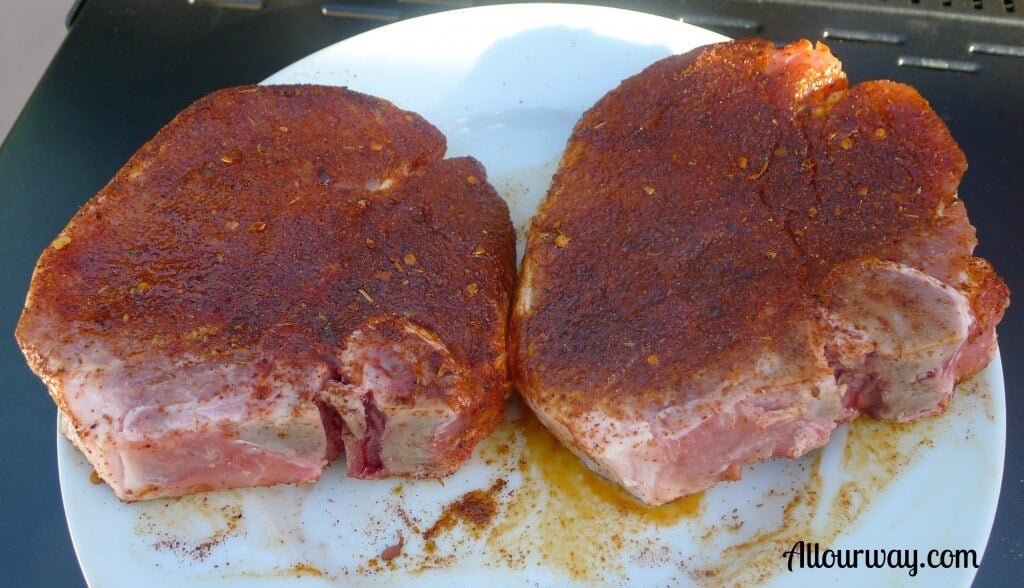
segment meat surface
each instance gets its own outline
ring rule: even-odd
[[[131,501],[225,488],[313,481],[344,445],[350,474],[360,478],[442,476],[452,472],[499,422],[507,396],[505,339],[514,278],[514,235],[506,206],[487,182],[482,165],[470,158],[444,159],[445,137],[424,119],[379,99],[338,88],[311,86],[250,86],[221,90],[191,105],[148,142],[77,214],[39,258],[16,335],[32,369],[42,378],[65,417],[65,432],[122,500]]]
[[[956,191],[967,161],[943,123],[914,88],[884,80],[849,86],[840,64],[824,45],[801,41],[779,49],[763,39],[718,44],[657,62],[604,96],[576,125],[550,189],[530,228],[510,334],[510,350],[519,391],[545,424],[587,464],[652,506],[740,477],[743,465],[774,456],[796,457],[825,444],[836,425],[864,413],[901,422],[944,411],[956,382],[984,368],[995,352],[995,327],[1008,303],[1008,289],[986,261],[971,256],[977,240]]]

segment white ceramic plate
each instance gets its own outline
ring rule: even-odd
[[[1001,476],[1005,436],[1003,375],[998,359],[982,374],[961,387],[947,415],[900,427],[863,421],[838,430],[828,448],[796,461],[774,460],[745,469],[743,481],[720,485],[695,498],[651,512],[635,506],[618,491],[580,467],[514,401],[506,422],[455,475],[441,482],[356,481],[345,478],[341,459],[314,485],[241,490],[129,505],[118,502],[106,486],[91,483],[88,463],[63,437],[58,440],[60,478],[68,522],[83,571],[92,586],[215,586],[408,584],[435,585],[561,585],[572,584],[663,585],[761,583],[785,585],[827,582],[851,586],[867,584],[968,585],[975,569],[920,570],[914,578],[904,569],[786,569],[783,553],[799,541],[841,548],[890,549],[975,549],[980,558],[993,520]],[[722,39],[718,35],[667,19],[609,8],[557,5],[510,5],[453,11],[393,24],[345,41],[306,57],[265,82],[340,84],[385,98],[424,115],[449,137],[449,155],[474,155],[486,165],[490,180],[509,203],[520,235],[546,188],[574,121],[601,95],[658,58]],[[402,533],[402,554],[387,562],[382,556]]]

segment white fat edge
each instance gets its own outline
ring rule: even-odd
[[[871,304],[867,310],[880,316],[891,325],[896,325],[897,329],[861,329],[851,326],[854,330],[865,331],[874,342],[876,350],[886,356],[901,356],[939,353],[942,347],[956,348],[965,341],[974,320],[968,300],[962,292],[923,272],[908,265],[891,262],[881,262],[871,266],[890,273],[889,279],[895,282],[899,280],[909,280],[910,284],[901,284],[899,290],[914,293],[914,298],[925,303],[917,306],[916,310],[926,309],[935,319],[933,336],[926,339],[909,337],[899,334],[911,330],[899,304],[885,305]],[[919,345],[907,348],[907,343],[916,341]],[[942,306],[941,312],[934,310],[938,304]]]
[[[124,416],[122,426],[125,434],[147,434],[143,427],[138,426],[139,420],[156,409],[170,417],[163,420],[164,428],[191,429],[207,423],[232,422],[247,422],[254,409],[269,416],[271,420],[288,418],[296,407],[309,404],[312,411],[317,411],[305,398],[320,388],[327,372],[326,367],[302,370],[277,366],[270,378],[262,379],[254,373],[255,363],[218,362],[212,363],[187,354],[166,372],[174,375],[154,385],[159,388],[168,387],[178,394],[178,402],[142,404],[129,409]],[[260,384],[268,388],[267,396],[256,408],[250,403],[252,390]],[[137,379],[128,385],[154,387],[148,382]],[[232,392],[226,394],[215,394],[212,389],[226,388]],[[166,398],[170,396],[156,393],[154,399]]]
[[[533,269],[532,264],[524,260],[521,270],[519,284],[517,289],[515,314],[521,316],[526,316],[531,312],[533,303],[533,289],[532,285],[533,277]]]

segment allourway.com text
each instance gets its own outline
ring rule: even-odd
[[[822,549],[819,543],[809,543],[800,540],[782,554],[787,560],[787,568],[789,572],[795,569],[836,568],[889,568],[896,569],[905,568],[910,577],[916,576],[919,569],[928,568],[942,569],[979,567],[979,559],[976,551],[972,549],[932,549],[923,553],[916,549]]]

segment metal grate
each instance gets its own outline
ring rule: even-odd
[[[775,40],[792,40],[794,30],[801,30],[802,36],[812,39],[818,38],[841,44],[875,46],[874,57],[883,56],[894,67],[956,74],[985,74],[993,65],[991,60],[1024,59],[1024,10],[1017,12],[1014,0],[643,0],[631,3],[631,8],[676,18],[735,37],[760,35],[772,38],[777,32],[786,31]],[[439,11],[495,2],[466,0],[341,0],[310,4],[309,9],[333,18],[386,23]],[[197,9],[261,9],[271,0],[186,0]],[[598,2],[614,6],[622,3]]]
[[[396,21],[400,19],[401,15],[397,10],[375,6],[360,5],[356,4],[336,2],[337,3],[325,3],[321,8],[321,12],[324,16],[390,22]]]
[[[837,14],[844,13],[874,13],[880,15],[888,15],[904,18],[910,17],[927,18],[977,20],[988,22],[999,21],[1017,21],[1024,26],[1024,12],[1017,11],[1014,0],[802,0],[769,0],[738,2],[734,0],[723,0],[717,4],[743,4],[747,6],[744,12],[769,11],[774,7],[790,6],[811,9],[829,10]],[[698,6],[713,8],[714,2],[679,0],[685,11],[691,6]],[[708,10],[720,16],[722,11]]]
[[[1014,0],[689,0],[661,1],[633,2],[633,8],[680,19],[695,25],[716,30],[731,36],[771,35],[772,30],[810,29],[803,36],[841,43],[852,43],[887,47],[892,54],[888,57],[894,66],[950,73],[982,74],[989,68],[988,59],[1024,59],[1024,10],[1017,12]],[[357,2],[341,1],[325,2],[317,7],[323,16],[367,21],[390,22],[438,11],[494,2],[465,0],[361,0]],[[265,0],[186,0],[197,7],[257,9],[264,8]],[[964,38],[966,30],[969,42],[951,46],[948,40]]]
[[[1013,0],[718,0],[685,0],[678,3],[681,7],[679,18],[689,23],[714,29],[731,36],[749,36],[755,32],[771,38],[775,31],[784,31],[792,39],[794,29],[811,39],[818,38],[846,46],[867,45],[872,59],[885,59],[894,67],[954,74],[982,75],[1006,61],[1024,59],[1024,11],[1017,11]]]
[[[251,10],[262,10],[264,6],[263,0],[188,0],[189,4],[204,4],[224,8],[242,9]]]
[[[826,10],[834,14],[849,13],[889,15],[905,18],[925,18],[978,20],[989,22],[993,19],[1017,21],[1024,26],[1024,11],[1017,12],[1014,0],[740,0],[722,0],[718,1],[688,0],[660,1],[630,2],[632,8],[665,15],[680,7],[687,13],[687,21],[698,25],[752,31],[762,30],[762,23],[747,16],[730,16],[729,5],[744,5],[743,15],[760,12],[769,12],[776,8],[793,7],[815,10]],[[320,12],[326,16],[367,20],[393,21],[440,10],[498,3],[503,2],[464,0],[374,0],[351,1],[343,0],[320,4]],[[222,8],[261,9],[265,7],[267,0],[186,0],[189,4],[215,6]],[[586,3],[622,6],[622,2],[598,0]],[[697,13],[690,13],[692,7],[707,8]],[[716,5],[725,6],[724,10],[717,9]]]
[[[874,3],[883,3],[891,6],[908,5],[915,7],[933,7],[952,11],[979,12],[977,11],[998,13],[1001,12],[1015,12],[1014,0],[865,0],[861,2],[849,2],[845,3],[869,4]]]

